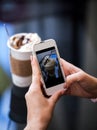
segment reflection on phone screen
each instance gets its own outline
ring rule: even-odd
[[[40,67],[42,72],[42,74],[45,84],[47,88],[54,86],[55,86],[64,82],[64,80],[60,66],[57,55],[55,48],[56,47],[52,47],[42,50],[36,52],[37,58],[39,62]]]

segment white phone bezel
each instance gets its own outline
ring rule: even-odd
[[[64,80],[65,83],[65,77],[62,67],[60,63],[60,58],[57,46],[55,40],[51,39],[47,39],[49,40],[42,41],[41,43],[37,44],[36,43],[33,47],[33,53],[36,57],[37,59],[36,51],[38,51],[49,48],[50,47],[55,47],[59,62],[59,63],[62,73]],[[43,78],[42,79],[44,88],[47,94],[47,95],[51,95],[57,91],[58,90],[65,89],[63,87],[64,83],[58,84],[60,85],[53,86],[49,88],[46,88]],[[41,68],[40,67],[38,63],[38,65],[41,73]],[[46,44],[43,44],[44,43]],[[37,60],[38,62],[38,59]]]

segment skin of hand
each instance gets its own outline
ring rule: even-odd
[[[27,125],[24,130],[45,130],[47,127],[52,117],[54,108],[56,103],[61,96],[63,95],[65,90],[61,90],[56,92],[50,97],[48,98],[43,95],[41,87],[42,88],[43,86],[41,82],[41,76],[40,72],[38,68],[37,62],[35,56],[33,56],[33,59],[31,56],[31,60],[32,72],[33,72],[32,77],[32,84],[31,84],[29,89],[25,96],[27,107]]]
[[[84,98],[97,98],[97,78],[94,77],[88,74],[79,68],[66,61],[62,59],[61,58],[61,62],[63,69],[63,70],[66,76],[66,82],[64,87],[67,88],[68,88],[66,92],[64,93],[68,95],[83,97]]]

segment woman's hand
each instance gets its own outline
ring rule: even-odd
[[[29,89],[25,96],[27,105],[27,125],[25,129],[26,130],[45,130],[47,128],[48,124],[50,121],[52,117],[53,111],[56,103],[60,97],[64,94],[64,90],[62,90],[55,92],[56,93],[49,98],[47,98],[43,95],[42,91],[43,87],[41,81],[41,75],[39,71],[35,57],[33,55],[33,61],[31,56],[32,73],[33,71],[32,78],[32,84],[31,84]]]
[[[68,88],[65,94],[76,96],[78,96],[88,98],[97,98],[97,78],[94,77],[84,72],[84,71],[77,67],[73,65],[62,59],[61,58],[61,63],[63,67],[64,72],[66,76],[66,82],[64,87]]]

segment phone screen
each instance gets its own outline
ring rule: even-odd
[[[58,59],[58,57],[56,52],[55,47],[52,47],[42,50],[36,52],[37,57],[40,67],[42,74],[46,87],[47,88],[49,88],[53,86],[60,85],[58,84],[64,83],[64,80],[62,72],[60,66]]]

